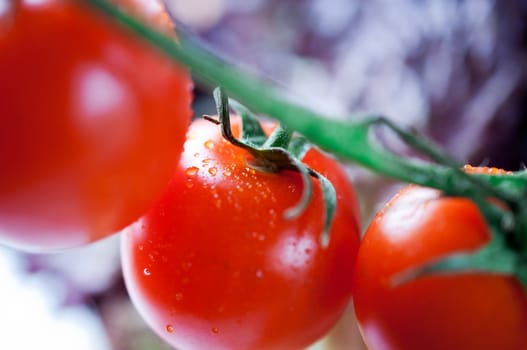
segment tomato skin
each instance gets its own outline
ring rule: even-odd
[[[34,4],[23,0],[14,2],[15,10],[1,19],[0,42],[0,165],[0,241],[22,249],[43,251],[60,249],[87,243],[118,231],[135,220],[151,206],[161,195],[177,163],[191,115],[191,81],[186,71],[77,1],[51,0]]]
[[[484,219],[474,204],[469,199],[441,197],[439,191],[410,185],[397,194],[373,220],[361,242],[354,277],[354,302],[358,321],[365,340],[372,350],[463,349],[527,349],[527,296],[524,288],[516,278],[482,273],[471,273],[425,276],[398,286],[393,285],[393,279],[410,268],[433,260],[450,253],[473,251],[488,242],[490,235]]]
[[[351,287],[350,275],[353,269],[359,237],[358,208],[354,193],[344,173],[333,160],[313,149],[305,157],[305,163],[325,174],[333,182],[338,194],[337,211],[332,227],[329,247],[325,250],[318,244],[323,225],[323,206],[319,184],[315,182],[313,198],[308,208],[297,220],[283,219],[283,211],[296,204],[300,197],[302,186],[300,175],[294,172],[267,173],[247,167],[248,153],[222,139],[219,127],[202,119],[191,124],[180,163],[165,195],[149,213],[125,230],[122,236],[123,272],[131,299],[151,327],[170,344],[179,349],[295,349],[305,347],[323,335],[338,319],[349,302]],[[239,123],[233,120],[233,127],[237,133]]]

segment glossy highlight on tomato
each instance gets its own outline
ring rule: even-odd
[[[351,297],[351,279],[359,238],[358,208],[354,192],[344,172],[335,161],[315,149],[311,149],[304,158],[305,163],[331,180],[338,194],[336,214],[331,228],[329,247],[323,248],[320,243],[320,235],[323,229],[324,205],[319,182],[315,179],[313,197],[305,212],[300,217],[290,220],[284,219],[284,211],[298,203],[302,192],[302,177],[294,171],[266,172],[252,168],[248,162],[250,154],[221,138],[220,127],[202,119],[191,124],[180,163],[163,198],[140,220],[124,230],[122,237],[122,258],[125,281],[132,300],[149,325],[172,346],[181,349],[301,349],[315,341],[328,331],[340,317]],[[238,134],[239,121],[234,120],[233,131]]]
[[[354,275],[354,302],[358,321],[365,340],[371,350],[469,349],[480,350],[503,349],[512,350],[527,349],[527,296],[524,286],[513,277],[480,272],[466,272],[424,276],[399,285],[394,285],[396,278],[409,269],[456,252],[469,252],[479,248],[489,241],[490,233],[484,218],[474,203],[465,198],[444,197],[436,190],[411,185],[401,191],[374,218],[361,243]],[[495,169],[467,167],[466,172],[482,172],[496,175],[504,172]]]
[[[138,218],[157,200],[166,186],[178,161],[189,122],[192,85],[188,72],[79,1],[63,0],[28,1],[16,0],[3,7],[0,21],[0,242],[22,249],[44,251],[66,248],[90,242],[118,231]]]

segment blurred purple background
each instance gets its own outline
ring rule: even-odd
[[[461,161],[502,167],[517,171],[527,159],[527,1],[471,0],[467,1],[295,0],[166,0],[170,11],[177,19],[191,28],[218,51],[240,64],[262,73],[284,85],[313,107],[333,114],[349,116],[356,112],[378,112],[433,138]],[[0,349],[21,349],[152,350],[169,348],[147,329],[129,302],[120,274],[118,235],[90,246],[54,255],[27,255],[0,247],[0,294],[0,328],[4,333],[0,338]],[[363,205],[365,223],[382,201],[392,194],[398,185],[349,164],[349,175],[356,183]],[[319,344],[317,348],[340,349],[358,346],[351,316],[347,315],[344,321],[327,342]],[[197,115],[214,112],[209,87],[197,85],[195,107]]]

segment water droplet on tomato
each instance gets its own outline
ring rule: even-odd
[[[199,170],[200,169],[194,166],[191,167],[187,168],[185,172],[186,175],[189,176],[195,176],[198,172]]]
[[[174,330],[172,325],[168,324],[166,326],[166,330],[168,333],[172,333],[173,331]]]
[[[145,276],[149,276],[151,275],[151,271],[147,268],[144,268],[143,273]]]
[[[139,245],[138,247],[139,251],[143,251],[144,250],[144,246],[143,245]]]
[[[217,169],[216,167],[212,167],[208,169],[209,174],[213,176],[215,176],[217,173]]]
[[[263,278],[263,274],[264,274],[262,270],[261,269],[257,269],[259,270],[256,270],[256,277],[259,279]]]
[[[217,334],[219,333],[219,329],[217,327],[213,327],[212,329],[211,327],[211,331],[213,334]]]
[[[176,301],[182,301],[184,297],[183,294],[184,293],[179,292],[175,294],[175,297]]]
[[[228,169],[227,169],[223,171],[223,175],[227,177],[231,176],[232,174],[232,172]]]
[[[215,146],[215,145],[214,141],[210,140],[207,140],[204,144],[205,148],[209,149],[213,149]]]
[[[263,234],[261,234],[257,232],[252,232],[251,235],[254,239],[256,239],[260,241],[264,241],[265,239],[265,235]]]
[[[188,188],[192,188],[194,185],[195,184],[191,181],[187,180],[185,183],[185,186]]]

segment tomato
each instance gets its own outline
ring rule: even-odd
[[[191,84],[188,72],[144,43],[77,1],[56,0],[38,1],[21,1],[9,2],[0,19],[0,169],[0,242],[30,250],[52,250],[83,244],[116,232],[137,219],[161,196],[177,164],[190,118]]]
[[[125,230],[122,236],[122,257],[124,277],[132,300],[151,327],[170,344],[180,349],[293,349],[305,347],[323,335],[338,319],[347,305],[351,294],[351,279],[359,238],[358,208],[354,193],[345,174],[336,162],[315,149],[311,149],[304,158],[305,163],[328,177],[338,193],[336,214],[331,227],[329,247],[323,248],[320,243],[320,235],[323,229],[324,205],[318,180],[314,180],[314,192],[310,204],[300,217],[290,220],[283,218],[284,211],[298,203],[303,189],[300,175],[292,170],[273,173],[255,169],[248,165],[249,153],[222,139],[219,126],[200,119],[191,125],[179,165],[164,196],[145,216]],[[239,122],[234,121],[233,131],[238,134]]]
[[[360,246],[354,278],[354,301],[358,320],[365,340],[372,350],[471,349],[527,349],[527,295],[524,287],[513,277],[480,272],[427,275],[399,285],[393,285],[396,278],[409,269],[457,252],[469,252],[480,248],[490,240],[490,233],[486,223],[475,204],[468,199],[443,196],[436,190],[409,185],[396,195],[376,216],[367,230]],[[467,168],[469,172],[501,173],[496,170]]]

